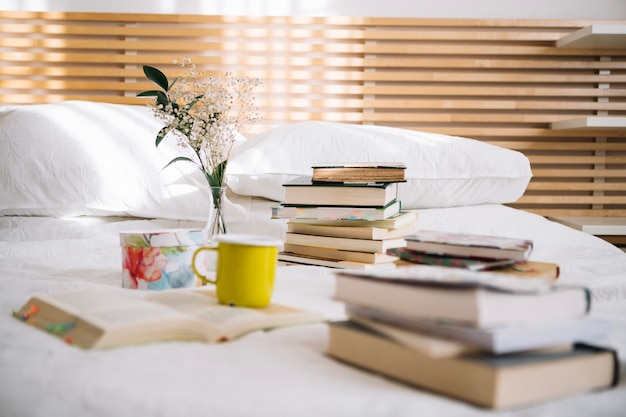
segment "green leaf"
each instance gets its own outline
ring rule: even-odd
[[[150,91],[145,91],[137,94],[137,97],[153,97],[157,96],[160,91],[156,90],[148,90]]]
[[[165,91],[169,91],[169,85],[168,80],[165,74],[156,68],[150,66],[144,65],[143,70],[146,77],[160,87]]]
[[[181,77],[179,76],[177,76],[172,82],[169,86],[168,91],[171,90],[171,89]]]
[[[157,90],[148,90],[150,91],[145,91],[138,94],[137,93],[137,97],[156,97],[157,99],[157,103],[162,105],[165,107],[168,103],[169,105],[170,101],[166,94],[164,92]]]
[[[223,185],[227,162],[227,159],[215,166],[214,171],[210,174],[205,172],[205,176],[210,186],[215,187],[219,187]]]
[[[158,133],[156,137],[155,146],[158,147],[161,142],[164,138],[169,132],[172,128],[168,126],[164,127],[158,132]]]
[[[173,159],[166,165],[162,168],[164,169],[176,162],[183,161],[185,161],[190,162],[195,164],[195,162],[191,159],[192,158],[180,156],[182,157],[177,157]]]
[[[163,107],[168,106],[166,105],[170,103],[170,101],[166,94],[160,91],[157,91],[157,103],[163,106]]]

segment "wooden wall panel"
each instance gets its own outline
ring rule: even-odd
[[[144,104],[135,93],[152,88],[140,69],[143,64],[157,66],[173,77],[180,72],[173,60],[186,56],[211,73],[218,74],[228,71],[259,77],[264,84],[255,96],[265,119],[251,134],[290,122],[312,120],[385,125],[474,138],[525,153],[532,163],[534,176],[525,195],[511,206],[547,215],[569,215],[626,216],[626,41],[614,43],[612,48],[568,48],[555,46],[558,40],[593,23],[626,25],[625,21],[549,20],[412,19],[372,18],[254,17],[0,11],[0,104],[48,103],[63,100],[85,100],[132,104]],[[614,126],[578,128],[566,125],[573,118],[592,124],[612,120]]]

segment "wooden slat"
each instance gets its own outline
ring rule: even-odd
[[[520,57],[553,56],[551,57],[566,56],[572,56],[571,50],[557,48],[549,46],[527,46],[523,45],[517,46],[483,45],[439,45],[417,44],[411,45],[401,44],[397,45],[386,43],[381,45],[376,44],[366,45],[363,48],[363,52],[367,54],[394,55],[421,55],[438,56],[440,55],[451,56],[463,55],[470,56],[480,55],[485,56],[499,56],[508,55]],[[587,49],[582,49],[575,52],[580,56],[596,56],[597,52]],[[618,49],[610,54],[616,56],[622,56],[626,55],[626,51]]]
[[[577,182],[552,182],[544,181],[540,182],[536,181],[531,181],[526,190],[533,191],[543,191],[547,190],[552,191],[624,191],[626,186],[622,183],[592,182],[583,182],[585,183]]]
[[[626,204],[626,196],[571,196],[549,195],[544,196],[532,195],[525,195],[519,199],[516,203],[523,204],[569,204],[573,205],[594,204],[619,204],[621,205]]]
[[[375,100],[364,100],[363,109],[377,109],[381,110],[398,109],[433,109],[460,110],[479,110],[483,111],[494,110],[578,110],[605,111],[626,111],[626,102],[599,102],[595,100],[575,101],[570,102],[530,99],[526,97],[509,99],[499,97],[487,99],[432,99],[414,98],[408,99],[399,97],[392,99],[382,98]]]
[[[386,85],[382,86],[365,86],[362,90],[364,94],[387,96],[391,95],[396,96],[416,96],[420,95],[439,96],[453,96],[457,97],[462,96],[500,96],[509,97],[513,96],[520,97],[573,97],[577,98],[584,97],[622,97],[626,96],[626,89],[588,88],[567,88],[537,87],[531,87],[485,86],[465,86],[461,87],[455,86],[405,86]]]
[[[536,165],[541,164],[569,164],[567,165],[576,164],[626,164],[626,155],[620,156],[608,156],[604,155],[600,156],[590,156],[568,155],[530,155],[529,158],[532,164]],[[624,149],[626,152],[626,144]]]
[[[565,57],[561,59],[543,59],[539,60],[527,59],[518,59],[514,57],[507,59],[499,57],[479,58],[472,57],[460,58],[450,58],[426,56],[422,57],[409,56],[402,59],[397,57],[365,58],[364,65],[369,68],[406,68],[410,69],[423,68],[435,68],[444,70],[457,69],[480,69],[491,68],[513,70],[519,69],[528,70],[626,70],[626,63],[614,60],[606,61],[591,60],[586,58]]]
[[[143,64],[157,66],[173,77],[182,73],[172,60],[186,56],[213,75],[228,71],[259,77],[264,84],[257,94],[257,102],[266,119],[251,130],[256,133],[287,123],[309,120],[384,125],[472,138],[527,154],[534,173],[525,195],[511,206],[546,215],[626,215],[626,128],[552,130],[552,122],[593,117],[626,117],[626,47],[613,49],[580,49],[556,48],[557,40],[593,23],[626,24],[622,21],[570,20],[451,19],[251,16],[159,15],[105,13],[23,12],[0,11],[0,104],[49,103],[64,100],[84,100],[143,105],[147,99],[134,97],[139,92],[153,87],[140,70]]]
[[[533,169],[533,174],[542,178],[552,178],[556,177],[561,178],[570,178],[574,177],[579,178],[615,178],[622,179],[626,178],[626,169],[567,169],[555,168],[553,169]]]
[[[394,123],[403,122],[429,122],[464,123],[488,123],[517,124],[543,124],[570,118],[573,114],[562,114],[556,115],[549,113],[544,113],[540,114],[534,113],[510,112],[495,114],[489,114],[440,112],[433,111],[425,114],[417,114],[413,112],[392,112],[386,113],[380,112],[365,115],[364,120],[370,122]]]

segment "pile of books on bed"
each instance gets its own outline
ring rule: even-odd
[[[279,255],[279,261],[286,263],[317,265],[345,269],[358,269],[363,270],[393,267],[398,257],[385,253],[390,249],[406,246],[404,237],[413,233],[417,213],[413,211],[402,211],[401,202],[398,198],[399,183],[405,181],[405,166],[401,163],[356,163],[350,164],[313,165],[313,175],[297,178],[284,184],[285,198],[283,202],[272,209],[272,218],[288,218],[284,249]]]
[[[429,265],[407,265],[383,271],[355,271],[343,270],[337,272],[335,298],[346,305],[347,320],[330,322],[327,354],[342,361],[396,380],[487,408],[517,407],[565,396],[614,386],[618,382],[619,363],[616,352],[609,347],[602,346],[610,332],[608,322],[588,316],[591,300],[588,288],[574,286],[558,286],[552,278],[524,278],[508,274]]]
[[[555,263],[529,260],[533,247],[533,241],[529,239],[433,230],[417,230],[411,235],[405,237],[407,244],[403,247],[389,248],[387,254],[400,258],[399,264],[424,264],[466,269],[474,271],[495,271],[530,278],[551,278],[555,280],[559,277],[560,271],[559,265]]]

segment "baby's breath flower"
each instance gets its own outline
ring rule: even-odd
[[[195,159],[184,157],[176,158],[168,164],[183,160],[195,163],[203,173],[211,186],[222,186],[224,182],[224,174],[229,155],[238,133],[242,133],[246,127],[260,120],[260,116],[254,107],[255,103],[253,92],[260,84],[259,79],[237,76],[227,71],[223,77],[208,76],[191,62],[190,58],[186,57],[173,62],[185,69],[185,73],[170,84],[165,75],[155,68],[144,66],[144,71],[151,80],[161,87],[163,91],[146,91],[138,96],[154,96],[157,100],[148,104],[157,118],[165,124],[157,136],[157,146],[164,137],[172,133],[176,138],[176,142],[180,147],[192,150]]]

